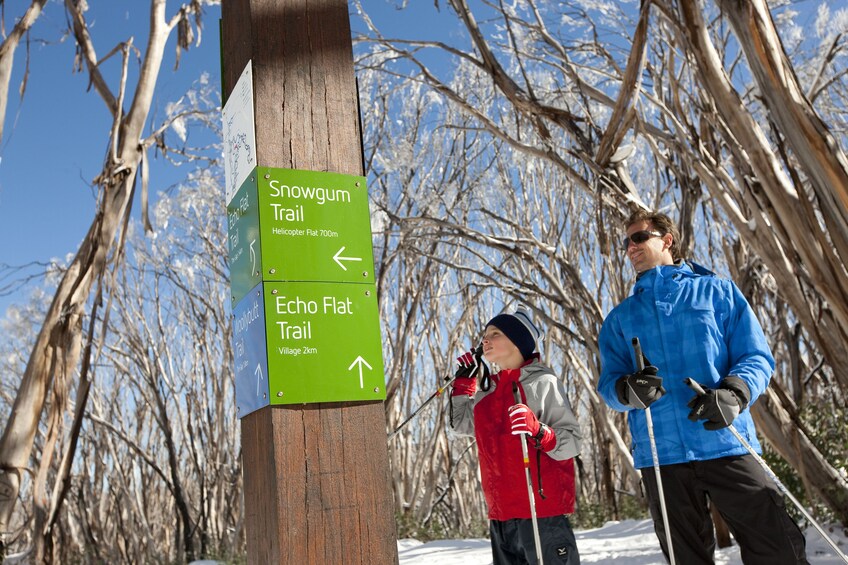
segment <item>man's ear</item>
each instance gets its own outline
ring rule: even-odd
[[[663,235],[661,239],[662,239],[665,245],[664,250],[666,249],[670,249],[672,247],[673,243],[673,236],[671,233],[667,233]]]

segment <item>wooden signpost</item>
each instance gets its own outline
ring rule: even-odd
[[[394,563],[398,561],[383,404],[385,392],[366,190],[364,181],[348,7],[346,0],[224,0],[222,8],[222,48],[226,174],[233,301],[234,353],[241,427],[248,562],[257,564]]]

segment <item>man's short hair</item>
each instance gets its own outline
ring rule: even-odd
[[[656,230],[663,234],[671,234],[673,239],[670,250],[673,260],[676,261],[682,258],[680,244],[680,237],[679,232],[675,224],[670,217],[662,213],[653,211],[640,209],[632,213],[625,222],[625,229],[630,228],[633,224],[644,221],[649,223]]]

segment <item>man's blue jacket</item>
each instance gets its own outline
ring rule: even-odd
[[[618,411],[627,411],[632,440],[634,463],[638,469],[653,465],[644,410],[632,409],[619,401],[614,386],[621,376],[637,371],[631,338],[638,337],[644,354],[657,369],[667,393],[650,406],[660,465],[746,454],[746,450],[728,429],[710,431],[703,428],[704,420],[693,422],[687,419],[690,410],[686,404],[696,395],[683,381],[689,376],[706,388],[717,388],[723,378],[731,374],[744,380],[751,392],[751,405],[767,386],[775,366],[763,332],[750,306],[736,285],[693,263],[657,266],[639,275],[631,296],[611,311],[605,320],[599,338],[602,371],[597,389],[608,405]],[[761,451],[749,409],[744,409],[732,424],[756,451]]]

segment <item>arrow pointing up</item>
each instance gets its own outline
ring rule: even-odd
[[[347,267],[341,261],[362,261],[362,258],[354,257],[344,257],[340,254],[345,250],[346,246],[342,246],[333,257],[333,259],[342,269],[346,271]]]
[[[362,365],[366,366],[370,371],[372,368],[361,356],[357,356],[357,357],[349,367],[348,370],[352,370],[357,364],[359,367],[359,376],[360,388],[364,388],[363,381],[363,370]]]
[[[256,368],[254,372],[257,378],[256,383],[256,393],[257,399],[261,393],[260,386],[263,379],[263,374],[261,364],[257,364]]]

